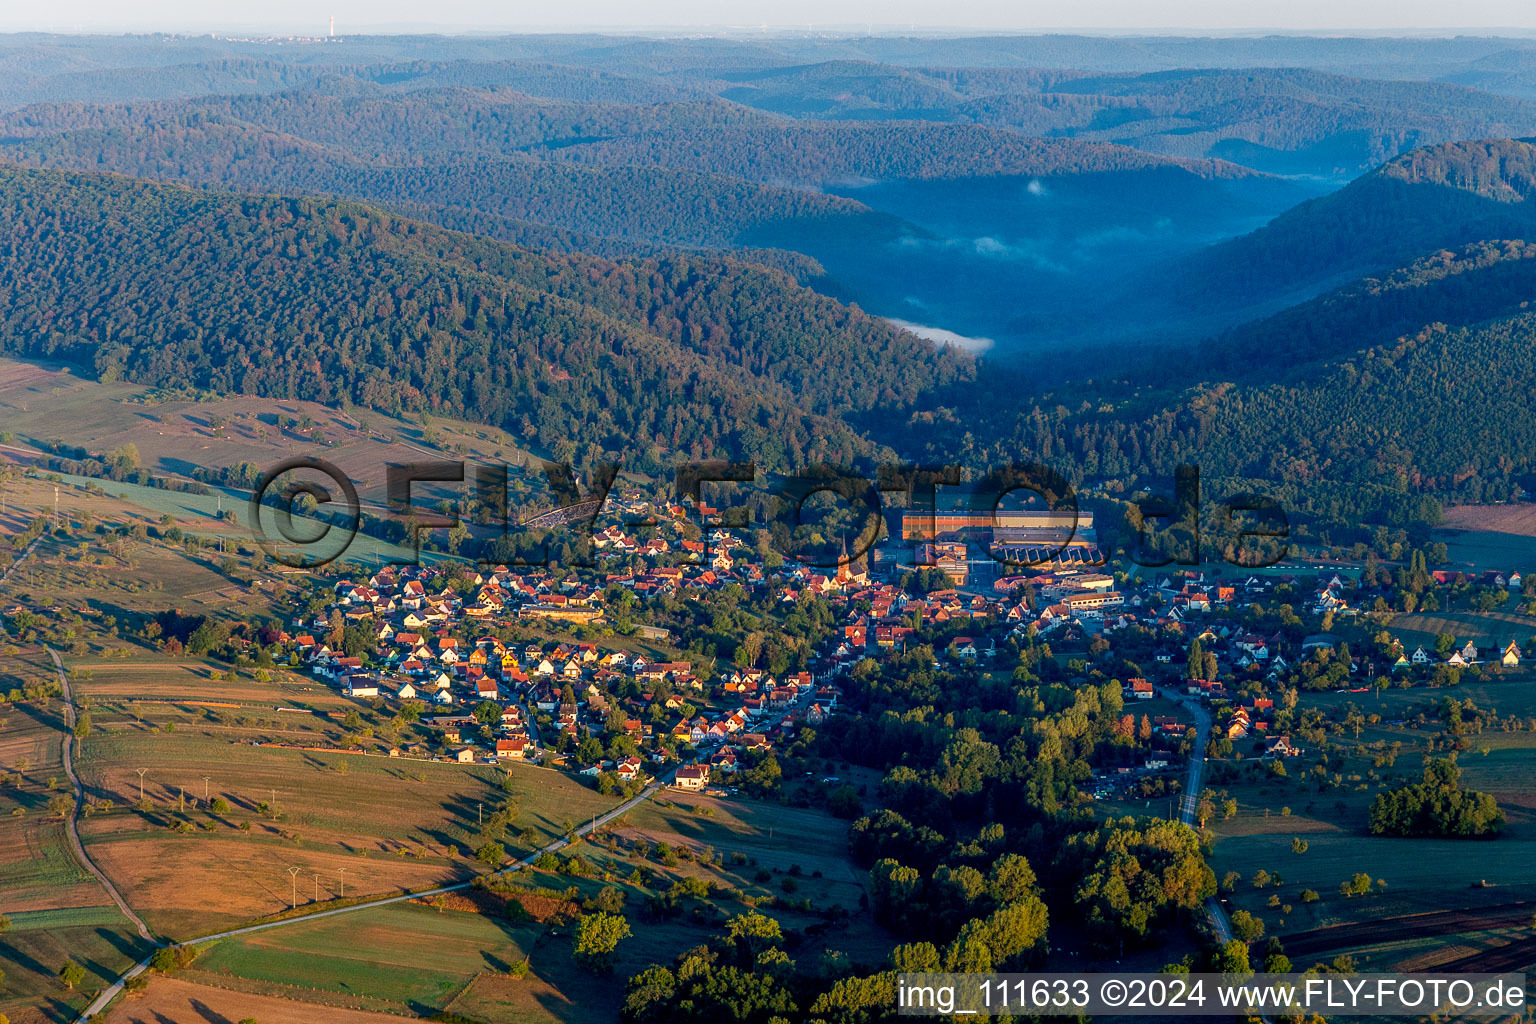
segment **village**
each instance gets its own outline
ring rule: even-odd
[[[969,575],[955,552],[965,541],[915,545],[906,561],[886,550],[824,570],[779,559],[776,565],[720,522],[719,510],[688,501],[654,510],[675,535],[639,539],[618,525],[592,534],[600,570],[588,574],[492,565],[465,572],[444,566],[402,566],[335,581],[326,607],[279,637],[294,664],[357,700],[412,709],[431,738],[388,748],[388,756],[489,764],[520,760],[595,778],[606,791],[629,790],[659,777],[678,789],[730,794],[739,775],[833,714],[848,713],[839,681],[859,663],[891,656],[916,643],[935,644],[936,664],[990,666],[1008,643],[1045,643],[1062,658],[1119,657],[1139,670],[1121,680],[1124,705],[1135,740],[1135,759],[1095,766],[1090,792],[1099,798],[1130,791],[1152,776],[1173,790],[1197,738],[1192,705],[1212,716],[1211,751],[1270,759],[1296,757],[1305,749],[1276,724],[1276,708],[1294,709],[1297,687],[1361,693],[1484,666],[1517,669],[1523,656],[1518,642],[1481,649],[1474,640],[1408,644],[1383,632],[1352,650],[1342,638],[1398,599],[1391,586],[1362,586],[1358,573],[1345,570],[1107,572],[1073,558],[986,582]],[[776,673],[744,659],[658,659],[608,640],[611,610],[663,597],[686,601],[731,588],[788,609],[811,597],[831,607],[837,623],[797,665]],[[1430,585],[1519,592],[1520,574],[1436,572]],[[516,641],[503,638],[508,624],[583,632],[589,639]],[[911,574],[926,567],[950,585],[916,593]],[[368,629],[366,649],[349,652],[338,641],[349,627]],[[635,619],[631,635],[665,642],[671,631]],[[602,573],[602,564],[623,561],[628,571]],[[631,497],[626,512],[647,511]],[[686,528],[702,518],[708,533]],[[1284,607],[1283,620],[1262,611]]]

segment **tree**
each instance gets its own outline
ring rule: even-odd
[[[1037,878],[1028,860],[1021,854],[1005,854],[994,862],[988,877],[988,893],[997,903],[1005,905],[1027,899],[1035,894]]]
[[[984,920],[985,938],[995,964],[1006,965],[1043,943],[1047,931],[1048,913],[1046,906],[1039,898],[1032,895],[1025,899],[998,909]]]
[[[1212,956],[1211,970],[1216,973],[1231,974],[1244,974],[1251,970],[1248,944],[1240,940],[1234,938],[1222,945]]]
[[[90,735],[92,728],[92,718],[90,712],[82,712],[77,716],[73,731],[74,735],[77,739],[83,740]]]
[[[1187,678],[1194,679],[1204,679],[1206,666],[1203,649],[1200,641],[1197,637],[1191,643],[1189,650],[1187,666]]]
[[[777,920],[754,910],[731,917],[727,923],[726,935],[737,947],[741,960],[745,963],[753,963],[764,950],[781,945],[784,939],[781,927]]]
[[[210,805],[212,812],[221,815],[228,815],[232,809],[231,805],[228,800],[221,796],[219,797],[214,797]]]
[[[604,753],[601,741],[596,736],[588,735],[581,740],[576,749],[576,757],[578,762],[582,764],[594,764],[602,759]]]
[[[600,911],[583,915],[578,923],[574,952],[576,957],[585,963],[592,971],[605,972],[611,968],[611,957],[620,942],[631,934],[627,919],[621,915]]]
[[[506,855],[505,848],[501,842],[489,841],[478,848],[475,855],[478,860],[493,868],[498,867],[505,859]]]
[[[847,819],[857,818],[862,813],[862,802],[856,790],[852,785],[844,784],[831,792],[828,797],[828,810],[836,817]]]
[[[906,928],[911,922],[921,919],[923,910],[921,898],[923,886],[922,876],[916,869],[903,865],[894,859],[886,858],[877,862],[870,871],[871,906],[877,920],[888,927],[899,930]]]
[[[610,913],[621,913],[625,903],[624,891],[616,886],[605,886],[593,900],[593,905],[596,909]]]
[[[1306,853],[1309,848],[1308,841],[1299,837],[1293,837],[1291,844],[1291,848],[1297,855]]]
[[[938,949],[930,942],[917,942],[898,946],[890,953],[889,960],[892,969],[899,973],[912,973],[935,972],[941,970],[942,962]]]
[[[1203,830],[1208,820],[1215,815],[1215,804],[1214,800],[1209,792],[1202,792],[1198,801],[1196,814],[1199,825]]]
[[[1342,883],[1339,889],[1340,893],[1346,897],[1369,894],[1372,890],[1372,880],[1370,875],[1362,872],[1354,874],[1350,879]]]
[[[1230,923],[1234,936],[1246,943],[1252,943],[1263,936],[1265,929],[1263,921],[1245,910],[1238,910],[1232,914]]]
[[[87,976],[85,970],[72,960],[67,960],[59,972],[59,976],[69,990],[74,990],[76,986],[84,982]]]
[[[754,667],[761,654],[764,644],[764,635],[760,632],[754,631],[746,634],[737,646],[734,658],[735,663],[742,669],[750,669]]]

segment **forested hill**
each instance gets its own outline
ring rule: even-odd
[[[1022,450],[1061,468],[1071,479],[1127,492],[1143,485],[1166,491],[1177,464],[1199,465],[1205,486],[1214,494],[1249,489],[1275,497],[1294,515],[1316,519],[1339,544],[1365,538],[1375,525],[1435,522],[1445,501],[1507,500],[1517,487],[1536,490],[1536,429],[1527,398],[1536,385],[1536,241],[1492,240],[1426,256],[1406,266],[1356,282],[1262,320],[1232,330],[1173,360],[1164,353],[1119,381],[1077,381],[1020,405],[1016,397],[1029,391],[1028,375],[992,370],[968,393],[953,397],[954,410],[929,420],[904,443],[934,459],[957,454],[972,462],[1001,461]]]
[[[756,237],[792,238],[807,227],[867,246],[881,246],[902,233],[922,235],[890,214],[876,214],[859,202],[814,191],[827,182],[1159,172],[1209,179],[1251,178],[1253,173],[1220,161],[1176,160],[1106,143],[1027,138],[1014,132],[978,126],[923,123],[809,124],[782,119],[717,99],[652,103],[594,103],[531,97],[504,87],[431,86],[409,91],[334,77],[273,96],[223,96],[173,103],[39,105],[0,118],[0,153],[32,166],[87,170],[260,191],[328,193],[403,208],[443,224],[460,223],[454,211],[478,214],[481,227],[499,220],[536,223],[590,236],[650,244],[723,247],[750,245]]]
[[[1236,178],[1256,176],[1255,172],[1218,160],[1187,160],[1158,156],[1110,143],[1030,138],[1009,131],[974,125],[954,125],[917,121],[891,121],[875,123],[839,124],[792,122],[768,125],[736,124],[703,134],[682,128],[617,139],[594,140],[565,146],[551,153],[552,157],[585,163],[626,165],[636,163],[695,168],[760,181],[784,181],[804,185],[819,185],[853,179],[945,179],[1010,176],[1039,177],[1175,168],[1203,178]]]
[[[876,214],[856,201],[799,190],[762,185],[716,175],[656,167],[585,167],[520,157],[446,157],[425,165],[412,156],[390,165],[355,151],[260,128],[199,116],[181,116],[149,126],[78,129],[44,137],[13,140],[3,152],[32,166],[74,169],[105,169],[132,176],[262,192],[326,193],[399,208],[414,204],[411,215],[456,227],[452,211],[472,212],[483,218],[473,229],[517,242],[524,239],[492,224],[490,219],[531,223],[587,236],[584,248],[598,248],[602,239],[659,245],[734,246],[760,228],[818,222],[835,223],[841,232],[891,234],[893,217]]]
[[[1536,130],[1536,103],[1446,83],[1355,78],[1300,67],[1190,68],[1137,75],[1098,75],[1073,69],[904,67],[844,60],[787,68],[746,69],[717,77],[695,76],[721,96],[749,106],[802,118],[851,119],[919,118],[1013,129],[1028,135],[1120,143],[1152,153],[1190,158],[1221,157],[1259,170],[1345,179],[1358,175],[1411,148],[1459,139],[1520,135]]]
[[[1387,274],[1367,278],[1264,319],[1238,327],[1202,345],[1197,362],[1203,375],[1217,374],[1244,381],[1285,379],[1310,373],[1316,360],[1338,360],[1378,345],[1389,344],[1430,324],[1466,325],[1522,312],[1536,299],[1536,243],[1519,240],[1489,240],[1454,251],[1441,250]]]
[[[1536,238],[1536,147],[1523,140],[1500,139],[1442,144],[1403,154],[1336,193],[1301,204],[1257,231],[1216,246],[1184,261],[1178,272],[1174,294],[1185,301],[1237,309],[1255,307],[1289,296],[1298,299],[1354,278],[1400,266],[1439,249],[1454,249],[1488,239]]]
[[[926,391],[973,377],[970,357],[932,345],[803,288],[784,274],[751,264],[670,257],[631,262],[539,253],[414,222],[369,207],[323,200],[228,196],[116,177],[0,167],[0,352],[67,359],[93,366],[102,377],[378,407],[432,409],[506,427],[538,448],[585,458],[621,451],[639,468],[659,468],[671,454],[740,455],[777,469],[822,458],[847,460],[879,450],[839,417],[881,410],[898,417]]]

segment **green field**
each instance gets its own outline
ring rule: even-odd
[[[424,1015],[441,1010],[482,971],[505,971],[532,946],[540,925],[515,926],[478,913],[446,912],[414,904],[398,904],[319,921],[299,924],[213,944],[184,976],[194,982],[202,975],[220,975],[220,984],[235,976],[259,984],[256,990],[322,1002]]]
[[[1501,648],[1513,640],[1524,650],[1536,632],[1536,618],[1518,613],[1515,601],[1511,600],[1504,609],[1490,612],[1456,611],[1394,615],[1387,629],[1402,642],[1406,653],[1412,654],[1416,645],[1422,645],[1433,655],[1435,640],[1440,633],[1447,633],[1457,638],[1459,646],[1470,640],[1475,641],[1486,659],[1493,656],[1491,648]]]
[[[94,992],[117,978],[125,970],[149,951],[113,906],[103,906],[11,913],[12,929],[0,937],[0,965],[5,971],[5,985],[0,991],[0,1010],[18,1024],[40,1020],[53,1024],[71,1024]],[[58,978],[59,971],[68,959],[86,969],[88,979],[71,993]]]
[[[1478,571],[1491,570],[1507,571],[1512,569],[1522,571],[1536,567],[1536,537],[1521,534],[1484,530],[1440,529],[1433,532],[1433,538],[1446,543],[1450,562],[1457,566],[1464,566]]]
[[[1328,739],[1339,748],[1325,777],[1307,771],[1317,763],[1316,750],[1286,763],[1287,776],[1221,781],[1222,768],[1214,768],[1212,786],[1238,799],[1238,816],[1211,823],[1216,840],[1210,862],[1219,877],[1235,870],[1242,880],[1230,896],[1232,908],[1248,910],[1264,921],[1269,934],[1292,935],[1312,929],[1430,911],[1528,899],[1536,895],[1536,808],[1529,785],[1536,768],[1536,734],[1526,728],[1536,716],[1536,693],[1522,674],[1498,676],[1441,689],[1420,685],[1379,694],[1303,694],[1301,706],[1324,709],[1335,720],[1350,703],[1383,721],[1365,726],[1357,741],[1351,731],[1333,731]],[[1463,786],[1492,793],[1509,819],[1503,834],[1493,841],[1383,838],[1369,834],[1366,810],[1379,789],[1417,778],[1431,738],[1443,735],[1437,709],[1447,697],[1499,712],[1499,724],[1468,737],[1469,748],[1459,755]],[[1470,953],[1505,941],[1504,937],[1446,934],[1435,943],[1378,941],[1355,951],[1366,965],[1382,970],[1429,951],[1431,945]],[[1367,897],[1344,898],[1338,886],[1359,871],[1386,883],[1385,889]],[[1372,761],[1390,743],[1402,744],[1394,764],[1377,766]],[[1283,877],[1283,884],[1257,888],[1253,878],[1260,869]],[[1322,899],[1308,905],[1300,897],[1303,889],[1315,890]],[[1307,841],[1305,853],[1292,851],[1294,837]],[[1520,722],[1518,730],[1504,729],[1503,722]]]

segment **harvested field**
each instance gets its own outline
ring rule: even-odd
[[[122,1001],[105,1019],[107,1024],[218,1024],[252,1017],[264,1024],[314,1024],[318,1019],[330,1024],[398,1024],[400,1017],[393,1015],[326,1006],[190,983],[176,978],[156,977],[142,993]]]

